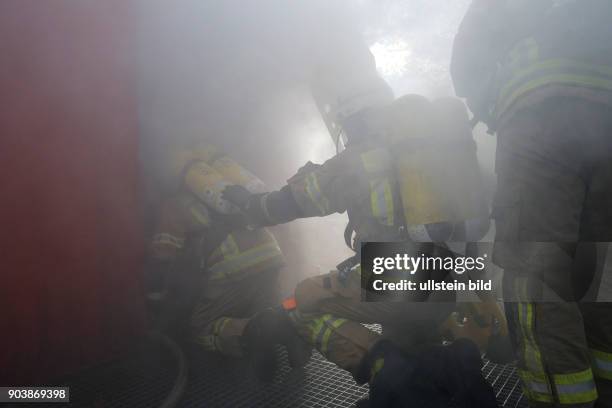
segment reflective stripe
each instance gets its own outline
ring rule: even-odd
[[[553,375],[555,385],[560,404],[571,404],[586,403],[594,401],[597,399],[598,395],[591,368],[586,369],[586,370],[579,372],[567,374],[559,374]]]
[[[226,239],[222,242],[220,246],[223,255],[225,259],[230,258],[239,254],[240,252],[239,248],[232,234],[229,234]]]
[[[184,244],[184,240],[177,237],[168,233],[157,233],[152,238],[152,245],[168,245],[179,249],[183,248]]]
[[[519,377],[521,378],[523,385],[523,390],[525,394],[530,400],[542,402],[553,402],[553,397],[548,380],[545,374],[536,374],[523,370],[518,370]]]
[[[325,322],[326,319],[331,318],[331,315],[327,314],[320,317],[314,319],[309,323],[309,327],[311,332],[311,344],[316,347],[319,348],[320,343],[326,329]]]
[[[212,335],[208,335],[204,336],[198,336],[195,340],[196,343],[202,346],[205,350],[210,351],[218,351],[217,343],[216,338],[218,336]]]
[[[304,180],[305,184],[305,190],[307,194],[311,201],[319,211],[319,215],[323,216],[329,214],[329,202],[324,196],[320,189],[317,177],[315,173],[311,173],[306,176]]]
[[[521,96],[531,91],[544,86],[555,85],[567,85],[598,89],[608,91],[612,91],[612,79],[594,78],[587,75],[569,74],[560,74],[551,75],[531,81],[526,83],[515,91],[512,94],[500,99],[500,107],[498,110],[498,117],[504,112]]]
[[[384,366],[384,358],[380,357],[381,358],[376,359],[371,369],[370,374],[370,384],[371,384],[375,376],[381,371]]]
[[[225,279],[236,273],[260,264],[281,258],[282,254],[276,242],[271,242],[266,244],[260,245],[232,256],[221,261],[210,267],[210,280],[216,280]]]
[[[526,367],[531,373],[545,373],[544,367],[542,361],[541,355],[533,334],[533,323],[535,318],[534,313],[534,306],[530,303],[518,303],[517,305],[519,309],[519,319],[522,335],[523,333],[523,348]]]
[[[213,334],[219,336],[223,331],[223,330],[227,324],[231,319],[229,318],[220,318],[215,322],[213,330]]]
[[[581,76],[585,75],[591,78],[595,78],[612,79],[612,67],[591,65],[577,61],[558,59],[547,60],[533,64],[517,72],[509,82],[504,85],[500,92],[501,100],[524,84],[544,75],[553,76],[571,73],[576,76]]]
[[[547,376],[542,362],[542,358],[533,333],[533,328],[535,319],[534,310],[534,305],[531,303],[517,303],[520,328],[522,336],[523,356],[527,370],[519,370],[519,375],[523,381],[524,391],[528,398],[535,401],[546,402],[553,402],[553,397],[550,382]]]
[[[599,350],[591,349],[592,358],[593,364],[593,368],[595,377],[596,377],[608,380],[612,380],[612,353],[607,353]]]
[[[370,184],[371,204],[373,216],[381,222],[381,224],[390,226],[394,225],[394,214],[393,197],[391,187],[389,180],[385,178],[386,179],[379,179],[371,181]]]
[[[326,321],[326,325],[329,327],[324,336],[322,341],[321,348],[320,352],[324,354],[328,351],[329,340],[333,332],[345,323],[347,322],[347,319],[334,318]]]
[[[535,319],[535,307],[533,303],[522,302],[517,304],[519,321],[523,342],[523,354],[526,370],[519,370],[519,375],[522,380],[526,396],[531,400],[542,402],[554,402],[550,379],[546,375],[540,351],[536,342],[533,330]],[[560,404],[572,404],[592,402],[598,398],[592,371],[589,368],[581,372],[566,374],[555,374],[552,377]],[[526,278],[514,283],[518,298],[526,296]]]
[[[605,65],[597,65],[569,59],[557,58],[545,59],[541,58],[538,45],[533,38],[528,38],[516,45],[508,54],[507,60],[502,67],[499,73],[499,89],[497,102],[495,110],[498,118],[502,116],[508,108],[522,96],[538,88],[551,85],[564,85],[591,88],[606,91],[612,91],[612,67]]]
[[[348,321],[346,319],[336,318],[329,314],[325,314],[313,320],[310,325],[311,335],[311,343],[324,355],[328,350],[329,340],[333,332]]]

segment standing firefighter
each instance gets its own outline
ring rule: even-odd
[[[331,130],[337,130],[335,142],[340,145],[341,130],[345,150],[321,165],[309,162],[278,191],[254,195],[240,186],[228,187],[223,196],[241,207],[254,225],[273,225],[308,217],[320,217],[347,211],[349,222],[345,235],[346,243],[358,251],[362,242],[404,241],[410,236],[431,242],[449,240],[454,226],[470,218],[486,214],[468,187],[457,200],[464,203],[462,217],[457,213],[450,218],[443,218],[449,214],[436,205],[431,189],[412,182],[421,176],[402,157],[409,154],[415,162],[435,160],[431,155],[433,131],[435,113],[450,110],[461,118],[449,128],[466,130],[465,139],[458,142],[458,149],[474,155],[471,165],[476,166],[475,153],[465,109],[460,102],[447,100],[433,103],[422,97],[408,96],[394,102],[389,88],[377,75],[375,69],[356,76],[353,68],[328,83],[324,90],[336,96],[322,111],[333,114],[325,119]],[[446,407],[452,398],[462,407],[474,406],[487,407],[495,406],[495,398],[480,372],[480,358],[478,350],[472,343],[460,341],[449,347],[430,348],[435,344],[441,344],[438,329],[455,307],[453,303],[365,302],[361,299],[361,272],[358,255],[340,264],[337,271],[304,280],[296,288],[295,297],[283,303],[285,313],[289,315],[299,334],[328,359],[350,372],[358,383],[370,382],[372,406],[404,406],[409,402],[415,406]],[[361,323],[382,323],[383,337],[365,327]],[[412,208],[410,225],[406,224],[405,207]],[[419,203],[430,202],[435,209],[417,208]],[[414,189],[415,198],[409,198],[406,186]],[[417,357],[422,350],[425,357],[419,361]],[[407,134],[409,141],[398,136]],[[434,226],[451,225],[450,229]],[[390,121],[394,123],[393,127],[385,126]],[[318,93],[319,105],[323,97]]]
[[[264,310],[278,301],[277,286],[278,273],[284,262],[282,253],[273,235],[265,228],[248,229],[237,208],[221,198],[221,192],[228,184],[238,184],[253,192],[263,190],[262,182],[226,155],[209,146],[201,146],[174,154],[169,163],[169,171],[177,188],[175,194],[163,203],[151,245],[151,283],[150,298],[166,301],[166,312],[173,311],[166,319],[173,320],[189,314],[190,338],[205,349],[239,357],[250,351],[255,360],[261,358],[262,350],[250,341],[250,332],[261,330],[262,314],[250,319],[255,312]]]
[[[583,297],[593,282],[594,243],[612,241],[612,30],[612,2],[605,0],[559,1],[478,0],[473,2],[455,40],[451,71],[458,95],[465,96],[476,117],[498,132],[497,162],[498,188],[494,208],[497,230],[495,258],[505,270],[504,289],[524,392],[532,406],[591,407],[612,407],[612,305]]]

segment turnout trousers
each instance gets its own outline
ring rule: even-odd
[[[497,229],[494,258],[504,269],[504,293],[509,323],[518,360],[518,367],[525,395],[533,407],[612,407],[612,303],[596,302],[599,283],[606,281],[596,269],[597,251],[607,246],[600,244],[612,241],[612,109],[606,105],[570,97],[556,97],[518,111],[499,129],[496,168],[498,179],[498,188],[493,211]],[[602,286],[599,295],[607,293],[610,300],[610,289]]]

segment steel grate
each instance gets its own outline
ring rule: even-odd
[[[195,350],[187,350],[189,365],[189,382],[180,406],[185,408],[218,407],[264,407],[268,408],[303,407],[353,407],[356,401],[367,395],[367,386],[358,386],[349,374],[327,361],[318,353],[313,353],[313,357],[305,369],[293,370],[288,366],[285,350],[278,349],[279,373],[271,384],[263,384],[254,379],[245,362]],[[71,407],[98,408],[149,408],[158,406],[172,386],[176,368],[168,353],[151,344],[147,344],[127,358],[86,371],[63,382],[71,387]],[[527,407],[526,402],[522,395],[514,366],[502,366],[486,362],[482,371],[495,388],[500,405],[506,407]]]

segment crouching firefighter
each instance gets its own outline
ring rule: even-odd
[[[461,25],[454,44],[451,71],[458,95],[466,97],[475,114],[497,133],[496,168],[498,185],[493,212],[496,223],[495,261],[504,268],[504,295],[524,393],[533,407],[612,407],[612,303],[596,302],[598,276],[597,259],[602,244],[612,241],[612,77],[612,2],[604,0],[564,1],[496,1],[474,0]]]
[[[247,228],[244,218],[236,207],[220,196],[226,185],[240,185],[249,191],[256,192],[264,190],[260,180],[229,157],[211,146],[198,145],[197,147],[176,152],[171,155],[168,167],[175,192],[162,203],[150,248],[151,254],[148,267],[149,289],[149,302],[153,309],[158,309],[158,324],[164,329],[181,333],[187,327],[187,337],[205,350],[236,357],[249,356],[258,376],[265,377],[269,371],[260,363],[264,356],[260,345],[250,340],[259,338],[254,333],[264,330],[277,330],[266,323],[265,308],[278,303],[277,278],[284,263],[283,255],[273,235],[265,228]],[[267,345],[264,352],[274,352]]]
[[[407,96],[394,101],[382,80],[366,100],[362,92],[352,98],[343,98],[344,102],[337,110],[335,119],[343,129],[346,145],[344,150],[321,165],[308,163],[278,191],[254,195],[240,186],[229,186],[224,193],[225,198],[243,209],[251,224],[263,226],[284,223],[300,218],[326,216],[330,214],[348,212],[349,223],[345,237],[351,247],[358,250],[363,242],[381,242],[415,240],[432,242],[450,240],[455,233],[465,242],[465,225],[468,220],[488,217],[476,195],[478,184],[473,180],[460,180],[464,190],[452,189],[453,194],[461,194],[452,201],[461,203],[449,212],[432,195],[434,190],[419,183],[419,163],[423,163],[431,172],[448,173],[436,168],[438,163],[433,152],[440,152],[440,143],[445,144],[444,126],[434,127],[436,112],[454,112],[456,120],[448,129],[463,129],[446,153],[450,161],[450,149],[460,156],[462,149],[468,156],[476,155],[466,111],[461,102],[447,99],[433,103],[422,97]],[[495,395],[482,376],[480,352],[473,342],[461,339],[449,346],[441,346],[440,328],[455,308],[455,303],[413,302],[362,302],[361,271],[358,253],[331,273],[306,279],[297,285],[294,297],[285,301],[279,314],[289,317],[298,334],[329,360],[350,372],[358,383],[370,383],[370,406],[447,407],[452,400],[461,407],[496,407]],[[451,185],[459,177],[473,175],[476,156],[471,163],[451,161],[461,167],[449,174]],[[487,315],[486,327],[496,319],[506,329],[502,313],[497,309]],[[381,323],[382,335],[365,327],[362,323]],[[436,137],[435,141],[420,139],[427,136]]]

